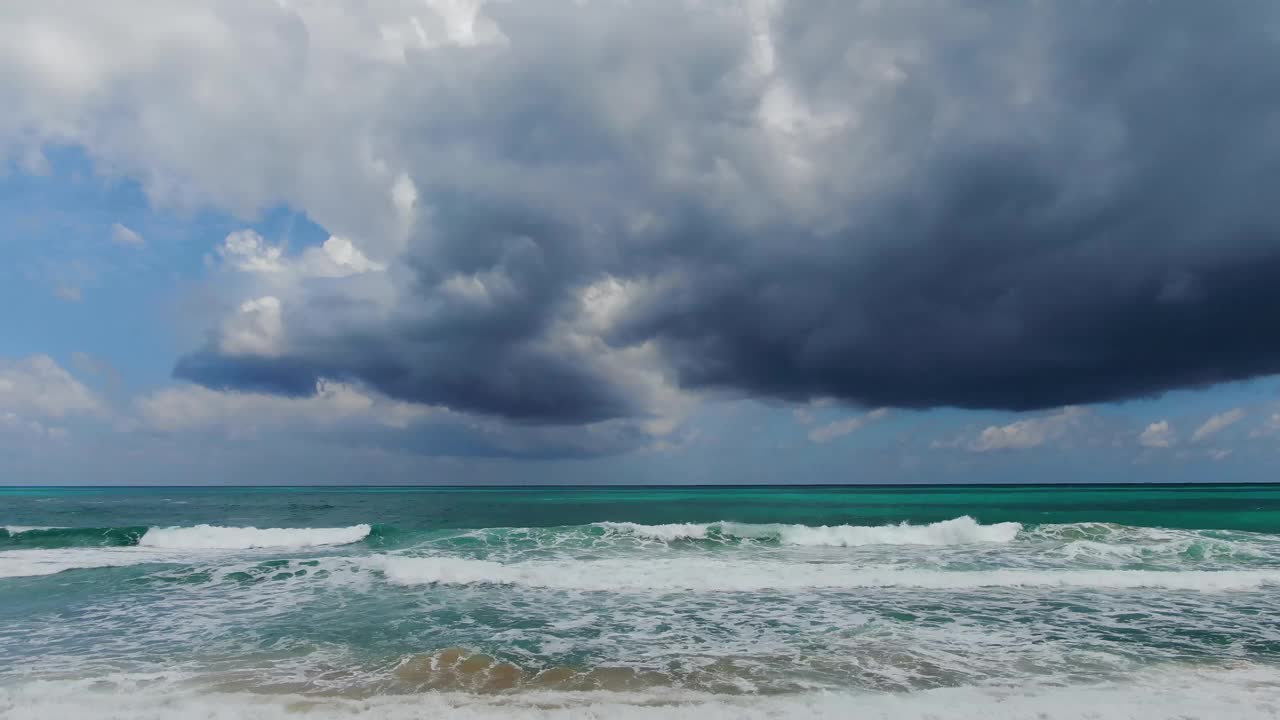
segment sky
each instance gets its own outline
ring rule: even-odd
[[[1267,2],[884,3],[837,0],[201,0],[86,2],[9,1],[0,6],[0,420],[0,484],[890,483],[1271,481],[1280,458],[1280,253],[1280,6]]]

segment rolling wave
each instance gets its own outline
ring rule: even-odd
[[[43,575],[71,569],[209,560],[213,554],[243,551],[302,551],[360,543],[366,551],[387,550],[387,577],[402,583],[490,583],[585,589],[736,589],[804,587],[863,587],[904,584],[925,587],[980,587],[989,580],[997,585],[1087,585],[1097,580],[1105,586],[1185,588],[1256,587],[1280,571],[1280,536],[1236,531],[1183,530],[1086,523],[1029,526],[1013,522],[985,524],[966,516],[929,524],[845,525],[752,524],[733,522],[654,524],[607,522],[552,528],[490,528],[470,530],[405,530],[375,524],[314,528],[267,528],[202,525],[175,527],[54,528],[9,526],[0,531],[0,577]],[[618,562],[619,578],[589,579],[582,572],[614,573],[605,563]],[[1171,581],[1172,573],[1198,573],[1206,577]],[[557,575],[546,563],[559,563],[563,571]],[[935,571],[945,574],[945,580],[926,575]],[[1136,573],[1127,575],[1096,575],[1101,572]],[[407,550],[419,557],[398,555]]]
[[[25,577],[55,574],[70,570],[128,566],[155,563],[178,563],[201,559],[209,552],[266,549],[296,550],[356,543],[368,537],[372,530],[371,525],[363,524],[341,528],[280,528],[226,527],[204,525],[164,528],[61,528],[39,529],[6,528],[7,536],[0,539],[0,578]]]
[[[149,528],[144,526],[106,527],[45,527],[5,526],[0,532],[0,550],[25,548],[126,547],[135,546],[174,549],[217,549],[290,548],[348,544],[364,540],[372,534],[383,534],[368,524],[337,528],[278,528],[228,527],[203,524],[190,527]]]
[[[0,550],[16,548],[116,547],[135,546],[148,528],[144,526],[106,527],[83,527],[77,528],[53,527],[5,526],[0,534]]]
[[[228,527],[208,525],[190,527],[151,528],[137,542],[142,547],[170,549],[207,549],[230,550],[268,548],[302,548],[335,545],[345,545],[361,541],[369,535],[372,529],[369,523],[340,528],[278,528]]]

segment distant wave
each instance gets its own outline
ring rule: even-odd
[[[579,591],[679,591],[724,592],[785,591],[854,588],[897,587],[956,590],[1003,587],[1155,588],[1194,591],[1245,591],[1280,585],[1280,570],[1193,571],[1006,569],[979,571],[957,571],[918,569],[866,569],[840,564],[743,561],[729,562],[708,558],[577,560],[554,560],[508,563],[451,557],[377,556],[368,560],[393,583],[403,585],[439,584],[452,585],[509,585]]]
[[[983,525],[971,517],[964,516],[926,525],[913,525],[906,523],[875,526],[840,525],[836,526],[810,526],[795,524],[753,524],[726,522],[703,524],[681,524],[647,525],[625,522],[603,522],[596,525],[609,531],[667,542],[684,539],[727,538],[769,540],[785,545],[850,547],[872,545],[954,545],[984,543],[1007,543],[1013,541],[1023,528],[1020,523],[1012,522]]]
[[[118,547],[136,546],[173,549],[217,549],[290,548],[347,544],[363,540],[376,530],[369,524],[335,528],[281,528],[225,527],[205,524],[189,527],[150,528],[143,526],[111,527],[50,527],[4,526],[0,534],[0,550],[25,548]]]
[[[365,539],[373,529],[368,523],[340,528],[279,528],[229,527],[206,525],[149,529],[139,540],[138,545],[142,547],[170,549],[219,549],[224,550],[270,548],[301,548],[355,543]]]
[[[0,533],[0,550],[16,548],[117,547],[136,545],[141,537],[148,529],[144,526],[106,527],[55,527],[5,526]]]
[[[7,536],[0,538],[0,578],[39,576],[71,570],[138,565],[152,563],[180,563],[202,558],[201,552],[264,549],[292,549],[344,545],[361,541],[370,535],[372,526],[364,524],[339,528],[281,528],[225,527],[206,525],[164,528],[5,528]]]
[[[731,522],[654,524],[604,522],[566,527],[411,530],[373,524],[318,528],[266,528],[205,525],[168,527],[56,528],[5,526],[0,532],[0,577],[48,574],[71,569],[210,559],[210,553],[261,550],[296,551],[361,543],[368,551],[413,549],[417,556],[389,555],[387,576],[397,583],[490,583],[585,589],[668,589],[743,590],[775,588],[904,586],[965,588],[992,585],[1055,585],[1085,586],[1189,588],[1255,587],[1280,571],[1280,535],[1218,530],[1185,530],[1090,523],[1027,525],[1011,522],[984,524],[966,516],[929,524],[845,525],[754,524]],[[604,578],[578,577],[589,568]],[[594,554],[594,559],[574,560],[573,554]],[[868,548],[859,552],[841,553],[838,548]]]

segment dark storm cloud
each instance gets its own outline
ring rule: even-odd
[[[791,2],[764,22],[745,11],[659,3],[498,6],[491,13],[509,41],[503,47],[446,50],[416,58],[401,112],[388,121],[387,143],[408,160],[428,215],[401,261],[414,277],[395,321],[302,334],[282,359],[225,357],[210,350],[182,361],[178,375],[213,385],[306,389],[319,376],[359,379],[397,397],[524,421],[579,423],[646,413],[647,405],[600,354],[652,341],[679,384],[797,400],[828,396],[866,405],[1027,409],[1127,398],[1280,371],[1280,204],[1272,197],[1280,179],[1280,12],[1269,3],[879,4]],[[582,288],[609,276],[626,286],[625,302],[592,342],[579,342]],[[289,309],[285,327],[314,326],[305,307]]]
[[[178,362],[173,372],[174,376],[181,379],[198,379],[201,384],[217,389],[230,389],[278,394],[288,396],[299,397],[313,394],[321,377],[312,370],[273,358],[241,357],[233,364],[226,363],[225,358],[212,351],[207,350],[183,356]]]
[[[500,416],[519,421],[544,421],[552,419],[565,423],[586,423],[635,414],[635,408],[621,391],[591,368],[576,365],[573,358],[562,358],[552,353],[495,341],[475,342],[456,340],[450,345],[405,342],[398,345],[364,345],[359,352],[347,352],[343,358],[331,357],[325,348],[309,354],[267,358],[245,357],[229,358],[208,350],[183,357],[176,366],[173,376],[217,389],[258,391],[293,396],[312,395],[321,379],[362,382],[393,398]]]
[[[1120,399],[1280,370],[1280,336],[1267,326],[1280,308],[1280,212],[1266,190],[1280,179],[1280,75],[1266,59],[1280,50],[1274,14],[1264,5],[1161,4],[1059,5],[1054,17],[1021,17],[1010,37],[985,37],[1003,51],[992,57],[986,43],[938,44],[936,61],[916,70],[895,117],[903,124],[878,136],[894,147],[917,146],[888,155],[904,172],[872,202],[853,208],[846,225],[824,235],[804,226],[778,227],[775,243],[795,250],[718,259],[726,275],[683,273],[689,300],[676,305],[657,298],[633,314],[633,336],[661,339],[686,385],[714,385],[797,399],[825,394],[871,405],[922,407],[941,405],[1022,409]],[[801,45],[829,28],[799,23],[790,40]],[[1019,82],[1036,86],[1023,91],[1039,96],[1022,105],[1017,100]],[[994,29],[1005,25],[996,14],[984,19]],[[1027,72],[1004,82],[992,74]],[[816,62],[801,79],[823,73]]]

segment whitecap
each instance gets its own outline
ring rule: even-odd
[[[17,549],[0,552],[0,578],[50,575],[70,570],[128,566],[152,563],[179,563],[208,560],[226,555],[226,551],[285,549],[299,549],[350,544],[364,539],[371,532],[371,526],[365,524],[342,528],[283,528],[223,527],[204,525],[189,527],[151,528],[140,538],[137,546],[111,547],[80,547],[37,549]]]
[[[371,531],[371,525],[365,524],[336,528],[267,528],[214,526],[205,524],[189,527],[150,528],[139,540],[138,546],[171,549],[243,549],[266,548],[301,548],[355,543],[367,537]]]

